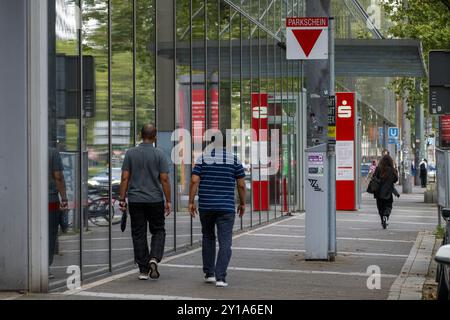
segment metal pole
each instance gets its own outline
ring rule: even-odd
[[[133,38],[132,58],[133,62],[132,63],[133,67],[132,76],[133,77],[132,84],[133,100],[132,98],[133,110],[133,147],[135,147],[137,142],[137,109],[136,111],[137,106],[136,87],[137,83],[136,78],[136,68],[137,64],[136,60],[137,54],[137,41],[136,37],[137,25],[136,0],[133,0],[132,7],[133,12],[132,15],[133,33],[132,40]]]
[[[335,261],[336,251],[336,202],[336,164],[335,141],[331,139],[328,144],[329,178],[329,195],[328,193],[329,211],[329,257],[331,261]],[[334,18],[330,16],[329,21],[329,57],[330,79],[329,95],[335,95],[335,59],[334,26]]]
[[[189,68],[190,74],[190,100],[189,98],[190,104],[190,126],[193,130],[192,125],[193,127],[192,114],[192,108],[193,102],[192,104],[193,98],[192,100],[193,84],[193,31],[193,4],[191,0],[190,2],[190,6],[189,10],[190,18],[190,70]],[[190,220],[190,244],[192,247],[193,243],[193,219],[191,215]],[[176,2],[177,1],[173,0],[174,6],[176,6]],[[174,28],[175,33],[176,35],[176,28]],[[173,14],[176,14],[176,10],[175,8],[175,13]],[[174,238],[176,239],[176,234]],[[175,19],[175,23],[176,25],[176,21]],[[206,122],[206,118],[205,116],[205,120]],[[176,41],[173,42],[176,43]],[[176,246],[175,249],[176,251]],[[219,47],[220,48],[220,44]]]
[[[410,178],[411,176],[410,168],[411,162],[410,148],[411,142],[411,125],[410,121],[407,117],[408,104],[407,103],[407,97],[405,96],[402,101],[403,105],[402,114],[402,192],[406,194],[407,193],[412,193],[412,182]]]
[[[415,105],[415,142],[414,140],[415,146],[415,164],[416,172],[414,184],[417,186],[420,186],[420,177],[418,169],[419,164],[422,158],[428,158],[424,152],[425,141],[424,132],[424,108],[423,103],[420,102]],[[416,92],[421,92],[422,90],[420,79],[416,78],[415,81],[415,86]]]
[[[239,18],[240,36],[239,40],[240,44],[240,58],[239,62],[240,76],[240,125],[241,130],[245,126],[243,116],[244,118],[243,111],[243,89],[244,91],[243,82],[243,65],[242,61],[243,51],[243,30],[242,15],[243,14],[239,13]],[[241,160],[245,165],[245,138],[242,134],[241,137],[241,142],[240,140],[241,148]],[[243,217],[240,217],[240,229],[243,230]],[[231,68],[229,72],[232,72]]]
[[[355,155],[356,163],[355,167],[356,169],[356,194],[357,204],[356,208],[361,209],[362,198],[361,191],[361,183],[362,179],[361,174],[361,147],[362,131],[361,122],[362,120],[360,116],[358,116],[357,124],[356,128],[357,132],[356,136],[357,138],[355,151],[356,149],[356,157]],[[357,98],[355,103],[357,103]]]
[[[83,114],[84,110],[83,101],[83,60],[82,53],[83,55],[82,44],[82,1],[78,0],[79,14],[79,26],[77,38],[78,42],[78,53],[79,57],[78,64],[78,86],[79,90],[78,94],[79,102],[79,117],[78,122],[79,128],[78,136],[79,158],[78,168],[80,180],[79,181],[79,194],[78,203],[80,219],[80,243],[79,247],[80,253],[80,271],[81,269],[80,280],[84,281],[83,270],[83,247],[85,223],[84,210],[83,203],[84,199],[83,195],[84,187],[83,160],[83,150],[84,146],[83,142],[84,138],[84,127]],[[88,223],[86,225],[86,230],[87,232]]]
[[[296,131],[297,159],[296,163],[297,177],[296,181],[297,189],[297,210],[300,211],[304,210],[304,207],[302,194],[303,190],[302,186],[302,182],[304,178],[302,172],[303,168],[303,160],[302,162],[304,152],[303,137],[304,128],[302,119],[303,115],[303,80],[302,76],[303,66],[303,60],[300,60],[300,70],[301,74],[298,76],[301,76],[299,94],[300,99],[297,99],[296,127]]]
[[[108,188],[109,196],[108,194],[109,212],[109,233],[108,237],[109,247],[109,272],[113,272],[112,261],[112,212],[113,208],[112,201],[112,151],[112,116],[112,75],[111,75],[112,57],[112,0],[108,0],[108,41],[108,76],[107,80],[108,86],[108,163],[109,167],[108,174]]]

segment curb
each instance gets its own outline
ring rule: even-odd
[[[417,237],[414,245],[399,275],[392,285],[389,292],[388,300],[422,300],[422,291],[428,272],[429,266],[431,262],[433,250],[435,242],[435,235],[429,231],[420,231]]]
[[[25,295],[23,293],[15,292],[0,292],[0,300],[5,300],[3,301],[10,300],[15,300]]]

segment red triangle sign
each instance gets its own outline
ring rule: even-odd
[[[292,31],[297,40],[302,48],[306,56],[307,57],[308,57],[312,50],[318,38],[322,32],[323,29],[293,29]]]

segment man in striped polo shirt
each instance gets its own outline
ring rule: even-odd
[[[240,201],[237,213],[242,217],[245,212],[245,174],[243,166],[236,156],[228,152],[223,148],[215,148],[209,154],[205,153],[198,159],[192,172],[189,196],[189,212],[194,219],[199,211],[202,228],[202,248],[203,268],[206,283],[216,283],[216,287],[224,287],[228,286],[226,279],[228,265],[231,258],[232,232],[236,215],[235,200],[236,181]],[[217,226],[217,234],[219,245],[218,257],[216,262],[216,243],[215,226]],[[198,188],[198,212],[194,202]]]

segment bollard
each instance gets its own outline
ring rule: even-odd
[[[437,203],[437,193],[436,184],[434,183],[430,183],[427,187],[425,192],[424,195],[425,203]]]

